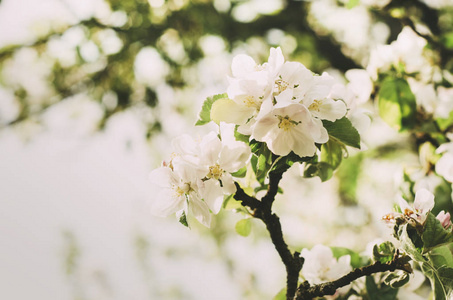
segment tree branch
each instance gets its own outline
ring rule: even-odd
[[[234,196],[234,198],[253,210],[253,216],[262,220],[266,226],[272,241],[285,266],[287,274],[287,299],[289,300],[293,299],[296,293],[299,274],[303,264],[303,260],[298,252],[293,253],[289,250],[288,246],[284,240],[280,221],[278,216],[272,212],[272,205],[278,190],[279,183],[282,178],[283,173],[269,172],[269,186],[266,194],[260,201],[246,194],[242,188],[236,183],[237,190]]]
[[[408,256],[399,256],[398,250],[394,259],[390,262],[383,264],[379,261],[378,261],[371,265],[356,269],[342,277],[334,281],[324,283],[312,286],[310,286],[308,282],[301,283],[296,292],[295,300],[310,300],[316,297],[320,297],[326,295],[334,295],[337,290],[338,289],[349,284],[360,277],[367,276],[377,273],[389,271],[402,270],[410,273],[413,271],[408,263]]]

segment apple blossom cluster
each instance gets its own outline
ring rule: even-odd
[[[314,74],[301,63],[285,61],[280,48],[271,48],[268,62],[259,65],[249,56],[241,54],[234,58],[232,64],[232,77],[230,77],[227,92],[228,97],[214,102],[211,111],[211,119],[217,122],[224,122],[238,125],[238,132],[250,136],[250,140],[265,142],[267,146],[274,154],[282,156],[288,155],[292,151],[300,157],[314,156],[317,149],[315,144],[322,144],[327,142],[329,138],[328,131],[324,128],[322,120],[335,121],[345,116],[347,109],[344,101],[332,99],[331,95],[334,79],[326,73],[319,75]]]
[[[152,210],[155,215],[166,216],[176,213],[183,218],[181,222],[187,225],[186,216],[190,213],[203,225],[210,227],[211,219],[211,213],[216,214],[220,211],[223,202],[224,196],[235,193],[236,188],[231,174],[244,167],[251,154],[249,147],[244,143],[234,140],[232,134],[228,135],[228,131],[232,132],[233,128],[223,125],[220,139],[216,132],[211,132],[197,140],[188,135],[183,135],[174,139],[172,145],[175,150],[170,161],[163,163],[161,167],[151,171],[150,180],[159,190],[152,204]]]

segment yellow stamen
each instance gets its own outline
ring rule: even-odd
[[[320,105],[322,105],[322,100],[314,100],[312,104],[307,108],[310,110],[314,110],[318,112],[320,112]]]
[[[219,180],[224,172],[224,170],[220,168],[219,164],[215,164],[215,165],[209,167],[209,172],[207,176],[209,178],[213,178],[217,180]]]
[[[284,131],[288,131],[292,128],[298,124],[299,123],[289,118],[289,116],[283,116],[285,117],[280,116],[276,116],[278,117],[280,121],[278,125],[278,127],[284,130]]]

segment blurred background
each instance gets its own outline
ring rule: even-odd
[[[179,224],[175,218],[159,219],[150,214],[147,203],[154,196],[147,178],[149,172],[169,156],[171,139],[183,133],[198,134],[213,128],[194,128],[202,102],[207,96],[225,92],[232,57],[244,52],[260,63],[267,60],[270,47],[280,46],[287,59],[300,62],[316,73],[328,72],[344,83],[347,69],[366,68],[372,48],[395,40],[403,27],[402,16],[409,15],[448,33],[453,25],[450,1],[328,0],[307,1],[261,0],[1,0],[0,8],[0,299],[42,299],[271,299],[285,285],[285,270],[262,224],[257,220],[253,222],[252,233],[247,239],[234,232],[234,224],[243,217],[231,211],[223,211],[215,217],[211,230],[194,223],[190,230]],[[404,170],[423,168],[409,135],[399,134],[375,117],[373,102],[364,105],[373,119],[373,124],[362,138],[369,152],[353,152],[331,181],[322,184],[318,179],[302,179],[296,166],[285,176],[282,184],[285,192],[276,203],[287,241],[295,251],[318,243],[365,252],[367,243],[377,238],[388,239],[391,234],[379,218],[391,210]],[[445,184],[442,191],[444,207],[451,210],[451,185]]]

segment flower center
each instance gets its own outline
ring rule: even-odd
[[[277,95],[286,90],[289,85],[289,83],[284,80],[281,77],[275,81],[275,91]]]
[[[411,210],[407,208],[405,209],[404,210],[404,215],[409,217],[413,214],[415,213]]]
[[[250,95],[247,95],[243,100],[244,105],[248,107],[256,107],[257,105],[256,100],[255,102],[255,97]]]
[[[174,188],[174,193],[175,197],[180,197],[186,194],[188,194],[191,189],[190,185],[189,183],[185,183],[179,186],[176,186],[176,188]]]
[[[224,172],[225,171],[221,168],[220,168],[219,164],[215,164],[215,165],[209,167],[209,172],[207,176],[209,178],[213,178],[217,180],[219,180]]]
[[[284,130],[284,131],[288,131],[295,126],[301,122],[297,122],[289,118],[289,116],[277,116],[279,120],[279,122],[278,127]]]
[[[322,100],[314,100],[312,104],[307,108],[310,110],[314,110],[318,112],[320,112],[320,105],[322,104]]]

